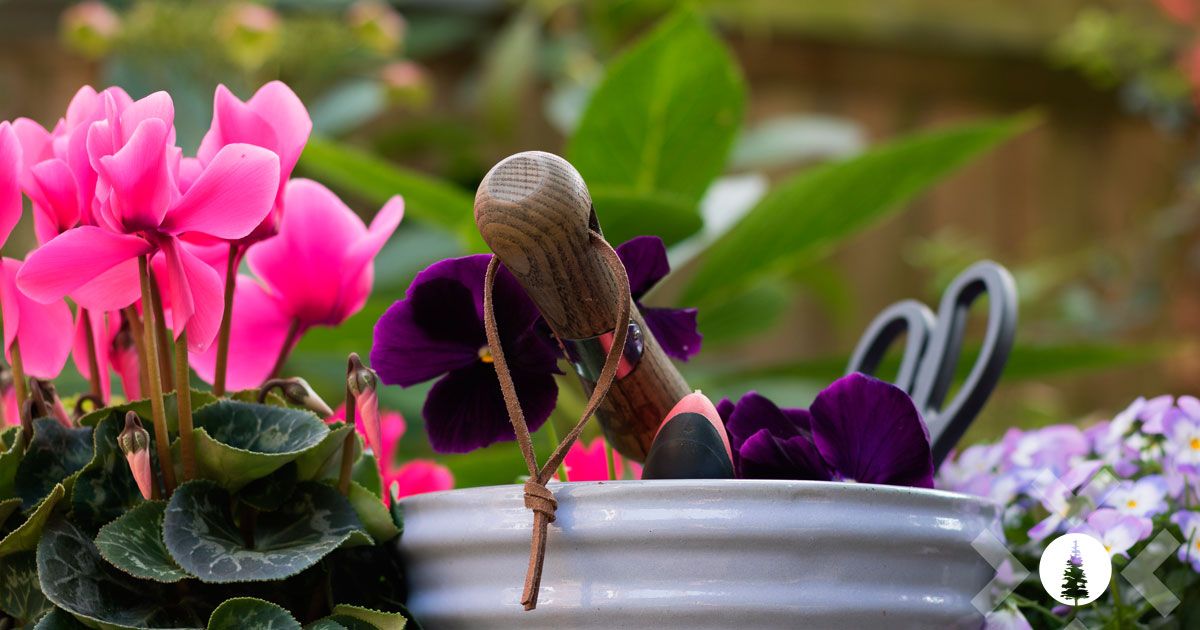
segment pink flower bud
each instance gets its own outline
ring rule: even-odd
[[[124,428],[118,437],[118,444],[125,455],[128,464],[135,480],[144,498],[150,501],[153,491],[153,477],[150,465],[149,436],[136,413],[131,411],[126,414]]]
[[[244,69],[250,70],[259,68],[278,49],[280,40],[280,18],[276,12],[267,6],[250,2],[243,2],[230,5],[218,20],[217,31],[224,42],[229,58]]]
[[[381,432],[377,392],[378,377],[374,371],[363,365],[357,354],[351,354],[349,361],[348,379],[347,383],[350,393],[355,397],[355,407],[358,418],[362,421],[369,445],[377,455],[382,453],[383,444],[381,436]]]
[[[333,415],[333,411],[303,378],[296,377],[281,380],[280,388],[285,399],[294,404],[299,405],[313,412],[321,418],[327,418]]]
[[[398,52],[403,45],[407,24],[403,17],[388,4],[377,0],[361,0],[352,5],[347,12],[347,21],[354,34],[367,48],[383,56],[388,56]]]
[[[432,86],[427,74],[423,67],[412,61],[399,61],[385,65],[380,72],[380,76],[388,101],[397,105],[417,110],[425,109],[429,104],[432,98]]]
[[[69,46],[81,54],[89,58],[100,58],[108,52],[119,33],[121,26],[120,18],[106,3],[96,0],[88,0],[73,5],[63,11],[60,20],[60,32],[62,37]]]

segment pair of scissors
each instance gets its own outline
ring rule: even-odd
[[[1003,266],[991,261],[980,261],[956,277],[943,294],[936,317],[927,306],[916,300],[905,300],[888,306],[873,320],[858,343],[846,371],[874,374],[885,354],[902,332],[907,334],[895,385],[909,393],[928,426],[935,469],[945,459],[983,407],[999,380],[1014,342],[1017,317],[1017,294],[1012,276]],[[963,342],[970,306],[984,294],[987,298],[987,327],[978,357],[954,398],[944,405],[963,349]]]

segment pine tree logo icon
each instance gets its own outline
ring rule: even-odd
[[[1094,537],[1081,533],[1070,533],[1062,536],[1051,542],[1043,553],[1039,566],[1039,577],[1047,593],[1060,603],[1075,607],[1089,604],[1104,593],[1112,576],[1112,563],[1110,555],[1101,542]]]
[[[1083,566],[1083,559],[1079,549],[1078,541],[1073,541],[1071,554],[1067,561],[1063,576],[1061,596],[1072,601],[1074,606],[1079,606],[1079,600],[1088,598],[1087,576]]]

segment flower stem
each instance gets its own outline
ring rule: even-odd
[[[277,378],[298,340],[300,333],[300,323],[299,319],[293,319],[288,331],[285,341],[278,357],[270,373],[269,378]],[[349,400],[346,404],[349,405]]]
[[[338,488],[343,495],[348,496],[349,494],[353,462],[353,457],[356,429],[356,398],[347,383],[345,394],[345,418],[350,430],[345,439],[343,446]]]
[[[552,417],[545,422],[545,430],[550,440],[551,444],[557,446],[560,442],[556,428]],[[569,481],[565,464],[565,457],[563,461],[559,466],[558,473],[560,481],[565,483]]]
[[[1113,572],[1111,576],[1111,584],[1110,588],[1113,598],[1115,627],[1119,630],[1124,626],[1123,621],[1123,607],[1118,576],[1117,572]]]
[[[91,313],[87,310],[80,307],[78,315],[84,323],[85,333],[85,337],[87,348],[87,358],[90,375],[90,392],[98,398],[103,398],[100,371],[96,347],[96,342],[94,333],[91,322]]]
[[[154,314],[154,329],[156,337],[156,345],[161,382],[161,388],[164,392],[174,389],[171,366],[170,351],[170,340],[165,323],[164,308],[161,292],[157,282],[152,273],[150,279],[150,285]]]
[[[182,467],[182,478],[185,482],[196,477],[196,465],[193,438],[193,425],[189,381],[188,343],[186,329],[180,333],[175,345],[175,388],[178,411],[178,426]]]
[[[139,364],[139,378],[140,390],[144,396],[149,390],[148,378],[149,373],[148,354],[146,349],[143,323],[134,305],[122,309],[130,328],[130,334],[133,340]]]
[[[616,479],[616,468],[613,454],[613,450],[605,439],[601,438],[602,442],[603,454],[605,459],[607,471],[607,477],[610,481]]]
[[[143,255],[138,258],[144,317],[146,321],[143,326],[147,373],[152,411],[156,446],[167,497],[172,493],[176,485],[173,460],[166,423],[163,396],[162,381],[160,376],[159,353],[156,342],[152,288],[147,257]]]
[[[240,247],[235,243],[230,243],[227,261],[223,302],[223,315],[218,334],[213,392],[214,396],[220,397],[224,395],[226,382],[233,302],[236,284],[236,274],[237,262],[240,255]]]
[[[17,405],[19,412],[24,408],[24,404],[28,396],[28,388],[20,348],[20,344],[18,340],[14,340],[13,344],[10,351],[12,372],[14,386]]]

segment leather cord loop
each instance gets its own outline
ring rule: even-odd
[[[554,522],[557,503],[552,492],[546,485],[608,392],[615,379],[627,338],[632,306],[632,299],[626,270],[612,246],[595,230],[589,232],[589,244],[599,251],[613,275],[618,289],[618,316],[613,329],[614,339],[595,387],[580,418],[542,466],[538,467],[530,434],[500,340],[494,312],[493,293],[495,277],[500,261],[495,255],[489,262],[484,283],[484,323],[489,348],[498,377],[502,394],[515,435],[530,476],[524,487],[524,505],[534,513],[530,559],[521,602],[526,611],[536,608],[544,561],[548,523]]]

